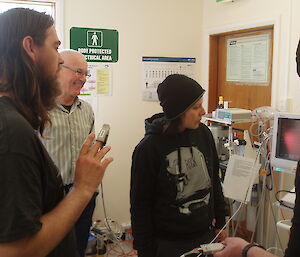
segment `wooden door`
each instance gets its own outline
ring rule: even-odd
[[[272,64],[273,42],[273,26],[267,26],[265,27],[255,28],[246,30],[214,35],[210,37],[210,56],[209,91],[208,112],[210,113],[215,110],[218,102],[218,96],[222,95],[225,101],[229,101],[229,107],[232,108],[236,107],[237,108],[252,110],[262,106],[271,106],[272,80]],[[257,79],[247,81],[247,76],[240,76],[241,80],[232,81],[232,78],[228,74],[228,69],[233,67],[231,62],[227,60],[233,57],[228,54],[229,49],[228,44],[235,41],[244,41],[253,41],[254,43],[249,43],[253,52],[255,52],[251,55],[257,56],[257,61],[261,57],[260,54],[264,54],[265,60],[264,64],[265,66],[264,74],[266,78],[265,80],[255,80]],[[257,38],[264,38],[268,40],[266,51],[261,53],[259,48],[252,47],[255,43],[259,44],[259,41],[256,42]],[[249,123],[244,123],[242,124],[235,124],[234,127],[241,129],[249,129],[251,124]],[[257,130],[257,126],[251,126],[253,131],[249,131],[251,136],[252,142],[260,140],[252,135],[257,133],[251,133]],[[243,64],[241,61],[241,65],[247,64],[247,55]],[[252,69],[255,69],[255,61]],[[249,65],[250,69],[253,66]],[[238,70],[241,67],[237,66]],[[228,68],[228,63],[230,64]]]
[[[217,106],[218,96],[222,95],[225,101],[229,101],[229,107],[234,107],[253,110],[258,107],[263,106],[271,106],[272,62],[273,40],[273,29],[272,25],[267,27],[257,28],[244,31],[240,31],[217,35],[210,36],[210,63],[209,86],[209,101],[208,112],[212,112]],[[261,35],[265,35],[269,38],[267,74],[267,81],[263,82],[243,81],[231,81],[228,77],[227,68],[228,70],[228,42],[231,42],[236,39],[247,39],[255,38]],[[259,51],[257,55],[259,58]]]
[[[271,106],[272,80],[272,64],[273,42],[273,26],[267,26],[263,27],[214,35],[210,35],[210,47],[209,80],[208,105],[208,112],[210,113],[217,108],[218,96],[223,96],[224,100],[229,102],[229,107],[233,109],[233,107],[252,110],[262,106]],[[265,72],[267,79],[263,82],[239,80],[233,82],[232,77],[228,76],[228,63],[232,66],[228,59],[228,52],[229,50],[228,43],[237,39],[255,39],[265,36],[268,40],[268,51],[264,53],[268,60],[267,61]],[[252,134],[252,141],[259,141],[259,138],[258,138],[251,133],[258,130],[256,126],[251,126],[253,132],[250,129],[250,123],[242,123],[240,124],[234,124],[233,128],[248,129],[251,135]],[[247,230],[245,220],[239,224],[237,232],[241,236],[251,239],[252,232]],[[260,52],[256,53],[259,57]]]

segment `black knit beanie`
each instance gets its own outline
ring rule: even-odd
[[[175,119],[185,112],[189,108],[202,97],[205,91],[196,81],[184,75],[178,74],[172,74],[165,78],[163,82],[158,85],[157,92],[159,100],[164,112],[166,120],[171,120]]]

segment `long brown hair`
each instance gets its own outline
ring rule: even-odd
[[[47,79],[43,77],[43,72],[38,64],[34,63],[32,59],[27,54],[22,45],[23,39],[27,36],[31,36],[37,46],[42,46],[47,36],[47,31],[54,23],[51,16],[30,9],[22,8],[15,8],[0,14],[0,92],[8,93],[19,111],[22,113],[34,129],[39,129],[41,135],[46,123],[50,121],[48,110],[53,107],[55,103],[55,99],[59,92],[56,87],[48,87],[43,84]]]

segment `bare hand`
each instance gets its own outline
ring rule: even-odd
[[[105,171],[107,167],[113,160],[111,157],[103,159],[107,152],[112,148],[108,146],[101,149],[103,143],[96,141],[94,144],[93,141],[96,134],[90,134],[85,141],[81,148],[76,164],[74,184],[75,188],[91,194],[95,192],[102,180]]]

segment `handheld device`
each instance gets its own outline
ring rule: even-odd
[[[106,143],[108,138],[110,127],[108,124],[103,124],[102,128],[101,129],[96,138],[96,141],[98,141],[102,143],[102,147],[105,146]]]
[[[180,257],[184,257],[188,256],[192,254],[199,254],[199,253],[205,256],[214,254],[214,253],[222,250],[223,248],[224,250],[225,245],[221,243],[212,243],[208,244],[204,244],[200,245],[200,248],[196,248],[180,256]]]
[[[222,250],[225,246],[224,244],[220,243],[212,243],[210,244],[206,244],[200,245],[200,246],[202,250],[204,255],[209,255],[214,254],[214,253]]]

